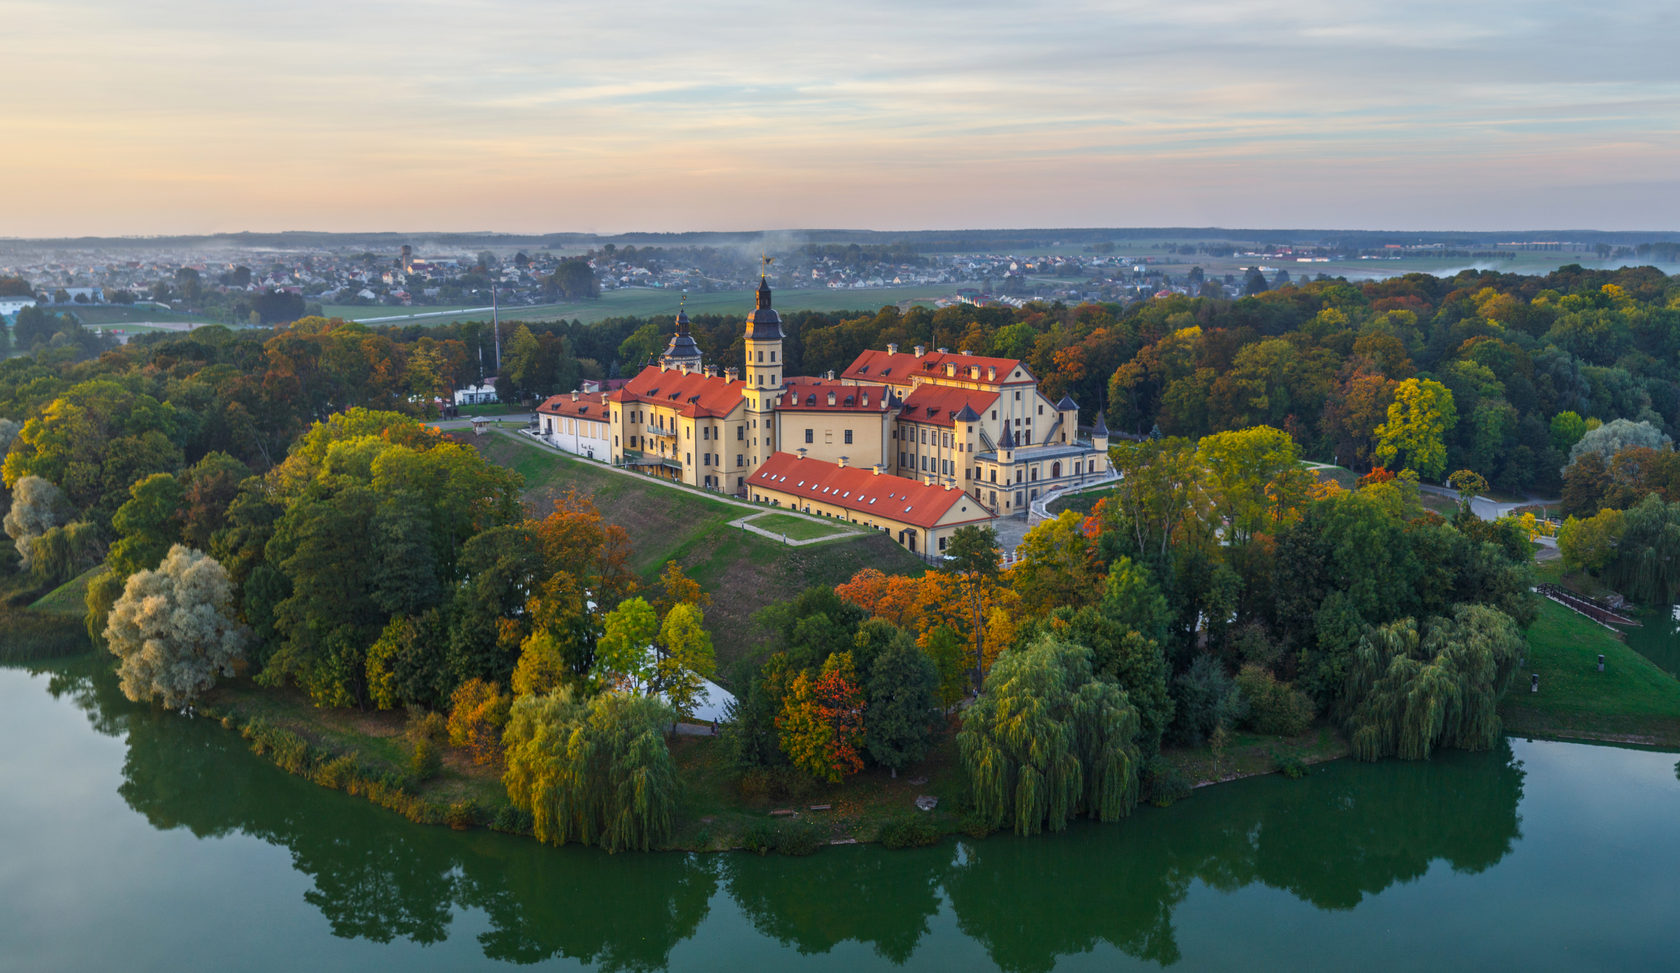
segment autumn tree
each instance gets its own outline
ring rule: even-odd
[[[450,743],[467,751],[477,765],[493,763],[501,753],[500,740],[509,715],[510,700],[495,683],[475,678],[460,684],[452,694],[447,725]]]
[[[228,575],[216,561],[201,552],[175,544],[155,570],[144,569],[131,575],[112,609],[104,637],[111,652],[119,658],[118,672],[123,693],[131,700],[157,700],[169,708],[187,707],[214,685],[217,676],[232,676],[242,657],[248,634],[236,619]]]
[[[782,748],[795,768],[817,779],[836,783],[862,769],[861,748],[864,742],[864,706],[849,651],[829,656],[818,673],[800,672],[791,682],[781,711],[776,720]]]
[[[1400,462],[1401,466],[1415,470],[1420,476],[1434,478],[1445,468],[1447,458],[1445,437],[1457,423],[1458,418],[1451,391],[1435,380],[1411,378],[1399,383],[1387,413],[1387,421],[1374,431],[1378,439],[1375,457],[1386,466]]]
[[[1210,475],[1210,487],[1218,513],[1223,516],[1230,543],[1245,544],[1255,533],[1276,530],[1276,526],[1293,517],[1306,499],[1313,476],[1299,466],[1296,442],[1285,432],[1267,425],[1214,434],[1200,440],[1196,456]]]

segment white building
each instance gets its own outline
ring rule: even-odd
[[[575,392],[551,397],[538,408],[540,434],[551,444],[570,453],[605,462],[610,460],[610,407],[605,393],[588,394]]]
[[[14,316],[25,307],[35,306],[37,302],[33,297],[0,297],[0,315]]]
[[[499,401],[496,392],[493,379],[486,379],[483,385],[469,386],[455,390],[453,399],[455,406],[486,404],[494,404]]]

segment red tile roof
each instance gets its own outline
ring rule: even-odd
[[[885,351],[865,350],[845,371],[841,377],[849,380],[879,382],[897,385],[910,385],[915,377],[942,378],[945,374],[944,366],[949,363],[957,366],[957,379],[975,381],[967,373],[968,367],[977,366],[981,369],[979,381],[1004,384],[1012,372],[1023,364],[1020,360],[929,351],[919,358],[912,353],[891,354]],[[996,379],[987,378],[989,368],[996,368]],[[1017,382],[1031,381],[1028,377]]]
[[[776,452],[748,478],[748,484],[759,488],[840,507],[886,520],[924,528],[934,527],[954,506],[965,502],[972,505],[975,515],[962,523],[990,520],[990,515],[978,501],[958,489],[927,485],[915,480],[883,473],[878,475],[870,468],[840,465],[785,452]]]
[[[982,415],[997,402],[998,393],[928,384],[922,384],[914,389],[905,399],[898,417],[900,421],[923,423],[953,427],[953,418],[966,404]]]
[[[860,386],[826,382],[811,381],[790,387],[779,401],[778,410],[801,411],[883,411],[882,403],[891,390],[885,386]],[[834,398],[833,404],[828,404],[831,393]]]
[[[680,369],[664,369],[649,365],[622,388],[612,393],[609,398],[615,402],[636,402],[675,408],[684,416],[724,417],[742,404],[746,382],[738,380],[731,381],[723,377],[710,377],[698,372],[683,373]]]
[[[579,394],[575,401],[570,393],[550,397],[538,407],[538,412],[544,414],[604,421],[609,418],[609,410],[603,394]]]

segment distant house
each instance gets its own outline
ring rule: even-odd
[[[455,406],[469,405],[494,404],[499,402],[494,384],[494,378],[489,378],[481,385],[469,386],[455,390],[453,398]]]
[[[0,297],[0,315],[14,316],[24,308],[36,306],[37,302],[33,297]]]

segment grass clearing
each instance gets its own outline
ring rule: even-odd
[[[91,580],[104,568],[100,565],[92,568],[42,596],[29,607],[33,611],[57,616],[73,618],[79,621],[86,616],[86,591]]]
[[[1680,682],[1624,643],[1616,633],[1551,601],[1542,601],[1537,620],[1527,633],[1528,648],[1527,665],[1520,670],[1499,711],[1512,734],[1567,739],[1601,740],[1680,748]],[[1539,674],[1539,693],[1530,693],[1528,680],[1531,673]],[[1605,655],[1606,672],[1597,672],[1597,655]]]
[[[772,513],[754,517],[750,522],[751,526],[774,533],[779,533],[794,541],[843,536],[857,532],[839,521],[829,524],[790,514]]]

